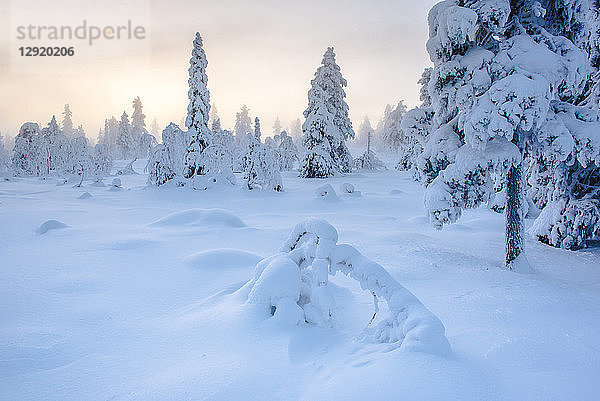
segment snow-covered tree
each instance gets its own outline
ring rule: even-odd
[[[71,145],[69,140],[60,129],[54,115],[51,120],[46,127],[41,130],[42,141],[41,144],[42,148],[38,157],[43,161],[45,167],[44,166],[44,171],[47,167],[47,173],[53,172],[60,173],[67,171],[70,171],[71,162],[70,161]],[[38,174],[41,175],[48,175],[46,174]]]
[[[217,117],[212,121],[212,128],[211,126],[212,136],[212,140],[213,144],[218,144],[224,146],[231,154],[235,154],[235,139],[232,132],[228,130],[223,130],[221,126],[220,119],[221,118]]]
[[[354,160],[354,164],[356,169],[371,170],[376,170],[385,169],[384,163],[379,159],[377,157],[371,147],[371,142],[372,132],[367,132],[367,144],[366,151],[358,158]]]
[[[117,153],[119,158],[125,159],[135,157],[136,147],[136,143],[133,138],[131,126],[127,113],[124,111],[118,124],[117,132],[116,143],[115,142]]]
[[[151,124],[150,132],[155,138],[159,138],[160,134],[161,134],[160,129],[160,128],[156,119],[157,118],[154,118]]]
[[[92,155],[94,166],[94,173],[98,179],[106,175],[110,175],[113,164],[113,160],[109,150],[108,145],[99,143],[94,146]]]
[[[211,133],[208,126],[210,107],[210,97],[207,85],[208,79],[206,72],[207,65],[207,61],[205,53],[203,49],[203,43],[200,34],[197,32],[193,43],[193,47],[190,61],[188,85],[189,83],[188,97],[189,101],[188,112],[185,123],[190,132],[191,142],[187,149],[185,158],[186,164],[184,175],[187,179],[197,175],[204,175],[203,168],[201,161],[201,154],[206,147],[211,144]]]
[[[258,122],[258,118],[255,119],[256,126],[258,133],[253,134],[248,134],[248,149],[245,157],[244,166],[245,164],[244,176],[248,189],[252,190],[257,188],[265,190],[270,190],[281,191],[283,188],[281,176],[276,158],[271,150],[266,146],[260,142],[260,126]]]
[[[19,132],[15,139],[12,161],[12,165],[14,172],[18,175],[34,175],[35,173],[39,150],[38,147],[41,140],[40,129],[38,123],[26,122],[20,127]]]
[[[119,134],[119,121],[113,116],[109,119],[105,119],[104,129],[98,139],[98,143],[106,144],[113,158],[122,158],[120,150],[117,141]]]
[[[185,167],[185,159],[186,151],[191,140],[190,133],[182,130],[175,124],[171,122],[162,132],[162,143],[154,147],[150,155],[146,169],[149,173],[148,182],[151,185],[155,185],[159,186],[164,184],[168,181],[179,177],[178,185],[182,184]]]
[[[146,117],[143,113],[143,106],[139,96],[133,100],[133,112],[131,118],[131,134],[136,145],[140,144],[141,137],[148,133],[145,122],[145,117]],[[136,148],[136,155],[141,157],[144,152]]]
[[[399,148],[399,153],[400,159],[396,167],[398,170],[407,171],[412,170],[415,180],[422,180],[417,167],[417,163],[422,153],[428,138],[429,133],[432,129],[433,112],[431,108],[423,105],[423,106],[412,109],[407,112],[402,119],[401,124],[401,129],[403,133],[403,139]]]
[[[209,116],[209,123],[211,124],[211,128],[212,127],[216,120],[220,120],[219,114],[217,108],[214,104],[212,104],[210,109]]]
[[[298,159],[298,151],[291,137],[287,133],[286,131],[282,131],[279,136],[279,140],[280,144],[277,148],[276,154],[278,159],[278,164],[281,170],[293,170],[294,164]]]
[[[374,131],[375,135],[374,142],[379,149],[386,150],[383,142],[383,132],[385,123],[389,117],[389,115],[393,109],[392,105],[387,104],[385,108],[382,116],[377,123]]]
[[[374,137],[374,130],[368,117],[369,116],[365,116],[358,130],[357,135],[355,139],[355,143],[359,145],[367,145],[367,143],[370,139],[373,143]]]
[[[86,175],[91,175],[94,171],[95,165],[93,157],[89,147],[87,139],[82,136],[71,139],[71,153],[70,157],[71,163],[71,172],[77,174],[80,178],[79,186],[81,186]]]
[[[290,126],[290,131],[289,133],[295,143],[301,143],[303,134],[302,129],[302,123],[299,117],[298,119],[293,120]]]
[[[80,124],[77,128],[75,132],[75,137],[85,137],[85,131],[82,125]]]
[[[173,166],[173,162],[170,158],[168,147],[163,142],[154,148],[151,153],[146,168],[148,175],[148,185],[160,186],[175,178],[176,174]]]
[[[233,173],[234,160],[233,155],[229,149],[223,145],[218,143],[213,143],[202,152],[202,162],[205,170],[204,179],[205,177],[204,185],[206,189],[211,185],[217,183],[228,183],[232,185],[236,184],[236,179]]]
[[[62,122],[62,131],[66,137],[70,139],[76,136],[75,135],[74,125],[72,121],[72,112],[71,112],[69,104],[65,104],[63,114],[62,112],[63,117]]]
[[[137,145],[138,155],[141,158],[147,158],[151,151],[157,143],[156,137],[148,132],[144,132],[140,137]]]
[[[397,152],[404,139],[404,135],[401,126],[401,121],[405,114],[407,109],[402,100],[400,100],[396,107],[387,113],[383,123],[383,127],[381,131],[381,139],[385,149],[390,150],[393,152]]]
[[[236,157],[238,164],[243,172],[243,166],[241,160],[246,152],[248,147],[247,138],[247,134],[252,132],[252,122],[251,118],[249,114],[249,110],[246,105],[243,105],[240,110],[240,112],[236,113],[236,119],[234,127],[235,140],[236,144]]]
[[[579,105],[588,95],[592,76],[588,56],[577,44],[584,29],[581,24],[590,4],[587,0],[572,2],[562,1],[552,2],[526,1],[490,0],[474,2],[443,1],[433,7],[429,15],[430,36],[427,49],[434,64],[428,89],[434,112],[434,130],[425,146],[424,157],[441,161],[428,172],[431,183],[426,190],[426,206],[432,222],[438,227],[456,221],[464,208],[475,207],[489,199],[493,190],[492,173],[504,178],[506,194],[506,267],[527,269],[528,264],[523,252],[524,184],[523,161],[527,153],[543,152],[549,144],[560,152],[575,159],[585,166],[598,160],[597,136],[591,135],[593,123],[577,118],[584,111]],[[575,146],[577,142],[586,143],[582,148]]]
[[[351,122],[348,116],[348,106],[345,100],[346,95],[344,89],[347,85],[347,81],[342,76],[340,67],[336,63],[333,47],[329,47],[324,54],[322,62],[315,73],[308,95],[309,106],[304,112],[305,122],[302,127],[304,135],[311,130],[308,116],[319,107],[313,104],[317,100],[325,106],[330,117],[327,126],[321,126],[324,130],[323,134],[328,138],[330,159],[333,164],[333,169],[342,172],[350,172],[352,167],[352,159],[344,141],[355,138]]]
[[[1,132],[0,133],[0,173],[5,173],[9,171],[10,170],[9,165],[10,167],[10,156],[8,151],[8,147],[6,143],[5,139]]]
[[[282,132],[283,129],[279,117],[276,117],[276,120],[274,121],[273,128],[273,137],[277,136],[278,135]]]
[[[242,105],[240,112],[236,113],[236,119],[235,123],[234,130],[236,137],[241,136],[245,137],[247,133],[252,132],[252,121],[250,116],[248,107],[246,105]]]
[[[334,117],[328,110],[326,103],[326,94],[320,85],[314,84],[309,93],[309,106],[305,113],[306,119],[302,127],[304,133],[303,140],[303,145],[306,150],[301,163],[300,176],[306,178],[325,178],[333,175],[339,170],[332,157],[335,153],[329,140],[333,136],[341,137],[341,133],[333,123]]]

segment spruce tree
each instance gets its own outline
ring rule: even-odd
[[[334,136],[338,138],[342,136],[337,127],[333,124],[334,116],[328,111],[326,94],[320,85],[313,80],[314,84],[309,93],[309,106],[304,113],[306,118],[302,128],[304,134],[302,142],[306,151],[301,163],[300,176],[306,178],[325,178],[333,175],[339,170],[331,156],[336,154],[330,140]]]
[[[71,112],[69,104],[65,104],[63,113],[62,128],[63,133],[69,138],[72,138],[74,135],[74,126],[72,120],[72,112]]]
[[[342,76],[340,67],[336,63],[333,47],[329,47],[326,51],[320,66],[315,73],[308,95],[308,107],[304,112],[305,122],[303,126],[303,132],[306,137],[307,130],[315,133],[324,128],[323,136],[327,137],[327,144],[317,146],[311,145],[313,150],[319,147],[323,152],[326,148],[329,153],[329,159],[333,165],[332,169],[326,168],[319,174],[333,174],[337,171],[344,172],[350,172],[352,167],[352,159],[345,142],[348,139],[353,139],[355,134],[352,128],[352,124],[348,116],[348,106],[345,100],[346,95],[343,88],[347,86],[347,82]],[[313,127],[309,119],[309,115],[321,107],[314,103],[319,101],[327,109],[318,111],[321,117],[321,122]],[[328,163],[320,157],[317,159],[305,159],[305,162],[316,163],[312,168],[306,169],[304,174],[313,174],[312,170],[319,165],[323,166]],[[326,111],[329,116],[327,125],[323,125]],[[322,134],[317,134],[308,142],[314,142],[315,138]],[[311,120],[315,119],[316,115],[311,115]]]
[[[480,7],[474,2],[442,2],[434,6],[429,14],[430,34],[427,48],[434,65],[428,86],[434,112],[434,130],[425,147],[424,160],[429,160],[429,185],[426,192],[426,204],[431,220],[437,227],[456,221],[460,216],[462,209],[475,207],[489,199],[493,188],[492,173],[503,177],[506,190],[506,267],[528,269],[528,262],[524,255],[524,182],[523,161],[529,152],[546,151],[549,145],[586,165],[592,160],[600,161],[600,149],[577,149],[577,140],[591,143],[585,138],[591,125],[581,120],[575,124],[576,117],[587,112],[580,105],[590,94],[592,72],[587,56],[580,46],[586,35],[585,19],[590,3],[584,0],[574,3],[561,1],[545,3],[545,8],[537,1],[496,1],[494,7]]]
[[[206,74],[207,61],[205,53],[203,49],[203,43],[200,34],[197,32],[193,43],[193,47],[190,61],[188,85],[189,83],[188,97],[189,101],[188,112],[185,122],[192,138],[187,150],[185,159],[186,165],[185,177],[190,178],[196,175],[203,175],[203,170],[201,159],[201,153],[211,143],[211,133],[208,127],[210,108],[210,97],[207,85],[208,78]]]
[[[141,135],[147,134],[147,131],[145,121],[145,117],[146,117],[143,113],[143,108],[141,100],[139,96],[133,100],[133,113],[131,117],[131,125],[132,135],[133,139],[136,144],[140,142]]]

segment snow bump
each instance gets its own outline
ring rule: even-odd
[[[219,226],[237,228],[246,227],[246,224],[237,216],[227,211],[220,209],[190,209],[173,213],[172,213],[150,224],[150,226],[158,227],[181,226]]]
[[[52,220],[48,220],[41,224],[37,230],[37,233],[41,235],[47,233],[47,232],[52,230],[61,229],[69,227],[68,225],[60,221],[51,219]]]

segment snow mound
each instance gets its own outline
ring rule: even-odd
[[[195,253],[185,258],[185,262],[190,266],[196,268],[212,268],[227,269],[252,266],[257,265],[255,264],[263,258],[256,254],[236,249],[229,249],[224,248],[220,249],[214,249]]]
[[[93,197],[89,192],[85,192],[81,194],[78,198],[79,199],[88,199]]]
[[[355,191],[354,185],[353,185],[350,183],[342,183],[340,186],[340,192],[350,194],[354,193]]]
[[[152,226],[219,226],[239,228],[247,226],[238,216],[237,216],[227,211],[219,209],[190,209],[173,213],[172,213],[150,224]]]
[[[331,185],[330,184],[326,184],[319,187],[315,190],[315,195],[322,198],[332,200],[337,200],[339,199],[335,191]]]
[[[114,178],[112,181],[112,186],[115,187],[121,187],[122,185],[121,179],[119,178]]]
[[[251,305],[258,305],[266,316],[270,315],[280,321],[296,324],[301,321],[320,326],[330,326],[335,313],[335,300],[328,285],[328,274],[334,275],[339,271],[358,281],[362,289],[373,293],[375,310],[374,317],[379,312],[378,299],[386,300],[390,315],[372,327],[370,323],[361,336],[363,340],[384,343],[395,343],[403,350],[424,352],[443,355],[450,353],[450,346],[445,336],[445,329],[441,321],[426,308],[414,295],[393,279],[383,267],[365,257],[351,245],[337,244],[338,236],[336,229],[324,220],[309,219],[296,225],[279,253],[262,260],[256,265],[254,277],[243,287],[250,291],[246,302]]]
[[[104,182],[101,179],[96,181],[89,185],[96,187],[104,187],[106,186]]]
[[[43,234],[47,233],[48,231],[53,230],[65,228],[69,227],[68,225],[57,220],[48,220],[41,224],[37,230],[38,234],[42,235]]]

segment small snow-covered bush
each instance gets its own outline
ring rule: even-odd
[[[383,267],[365,257],[351,245],[337,244],[338,236],[336,229],[324,220],[309,219],[296,225],[278,253],[262,260],[256,265],[254,276],[243,288],[248,292],[247,304],[258,306],[265,315],[290,324],[305,323],[327,327],[335,317],[335,300],[328,284],[328,276],[341,272],[358,281],[363,289],[373,293],[377,313],[378,298],[386,301],[391,315],[373,327],[368,327],[363,334],[363,339],[385,343],[398,343],[401,349],[439,354],[446,354],[451,350],[445,335],[445,328],[438,318],[434,315],[411,293],[393,279]]]
[[[315,195],[318,197],[322,197],[322,198],[335,200],[339,199],[333,187],[329,184],[324,184],[326,185],[319,186],[315,191]]]

